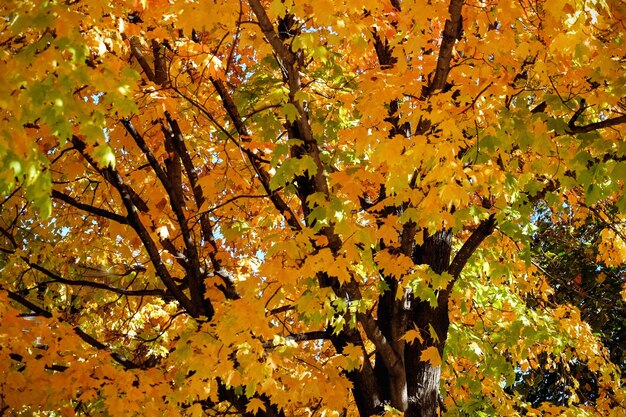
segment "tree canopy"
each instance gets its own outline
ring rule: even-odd
[[[0,3],[0,197],[0,415],[371,416],[618,416],[626,414],[624,306],[626,298],[626,192],[626,3],[621,0],[368,0],[359,2],[319,0],[125,0],[6,0]]]

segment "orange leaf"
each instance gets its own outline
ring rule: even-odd
[[[422,351],[420,358],[421,361],[428,362],[433,366],[440,366],[442,362],[440,355],[436,347],[432,346]]]

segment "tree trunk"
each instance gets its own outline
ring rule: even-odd
[[[405,413],[405,417],[434,417],[438,415],[441,365],[434,366],[429,362],[420,360],[421,353],[429,347],[435,346],[442,358],[449,325],[447,297],[439,297],[439,303],[445,303],[433,308],[427,302],[419,301],[414,311],[414,323],[420,329],[424,342],[419,344],[417,340],[412,344],[407,345],[405,349],[405,364],[407,377],[408,407]],[[431,337],[431,327],[436,332],[436,338]]]
[[[415,340],[413,344],[406,344],[404,357],[407,378],[408,406],[405,412],[405,417],[436,417],[439,413],[439,391],[440,387],[441,365],[434,366],[429,362],[420,360],[421,352],[430,347],[436,347],[442,359],[449,326],[448,307],[448,293],[445,289],[439,293],[436,306],[432,307],[429,302],[421,300],[414,300],[411,309],[411,322],[408,327],[418,327],[423,339],[423,344]],[[417,248],[413,256],[416,264],[428,264],[435,272],[440,274],[447,271],[450,264],[452,234],[450,230],[442,230],[426,238],[423,245]]]
[[[409,395],[409,405],[404,415],[406,417],[434,417],[438,416],[439,404],[439,394],[440,376],[441,366],[432,366],[427,362],[420,362],[416,369],[412,371],[413,380],[409,386],[412,391]]]

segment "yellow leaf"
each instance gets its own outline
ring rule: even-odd
[[[205,64],[208,70],[210,77],[214,79],[224,79],[224,68],[221,60],[214,55],[210,55],[205,61]]]
[[[404,340],[409,343],[413,343],[416,338],[420,343],[423,343],[424,341],[418,328],[416,327],[417,328],[407,331],[403,337]]]
[[[376,233],[376,237],[383,240],[386,245],[391,245],[398,241],[398,231],[396,227],[400,226],[398,222],[396,216],[391,216],[386,218]]]
[[[412,259],[403,254],[393,254],[388,251],[378,252],[375,259],[379,267],[383,272],[386,275],[392,276],[396,278],[399,278],[406,274],[413,265]]]
[[[204,412],[202,408],[202,405],[198,403],[197,403],[193,405],[187,410],[188,414],[189,415],[193,417],[198,416],[200,416],[204,414]]]
[[[263,402],[263,401],[258,398],[252,398],[248,403],[246,407],[246,411],[249,412],[256,414],[261,409],[264,413],[265,411],[265,406]]]
[[[362,348],[351,343],[349,343],[343,348],[343,353],[347,359],[347,365],[346,370],[350,371],[354,369],[361,368],[363,363],[364,357]]]
[[[428,362],[433,366],[440,366],[442,362],[441,358],[438,351],[436,347],[430,347],[422,351],[420,358],[421,361]]]

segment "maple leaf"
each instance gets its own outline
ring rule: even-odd
[[[246,407],[246,412],[250,412],[255,414],[260,411],[265,412],[265,406],[262,400],[258,398],[251,398]]]
[[[442,362],[441,357],[436,347],[431,346],[422,351],[420,358],[421,361],[429,362],[432,366],[440,366]]]
[[[302,1],[174,2],[164,0],[64,2],[7,0],[1,3],[0,118],[0,381],[3,408],[24,414],[261,415],[443,415],[453,415],[576,414],[621,414],[623,338],[626,200],[624,50],[626,11],[617,1],[466,2],[461,0],[365,2]]]
[[[408,330],[403,337],[404,341],[405,340],[409,343],[413,343],[416,339],[420,342],[418,343],[424,343],[424,339],[423,339],[419,330],[419,329],[415,328],[415,329]]]
[[[348,365],[345,370],[349,371],[361,368],[363,363],[364,357],[362,348],[353,344],[349,343],[343,350],[343,354],[347,357],[348,361]]]

